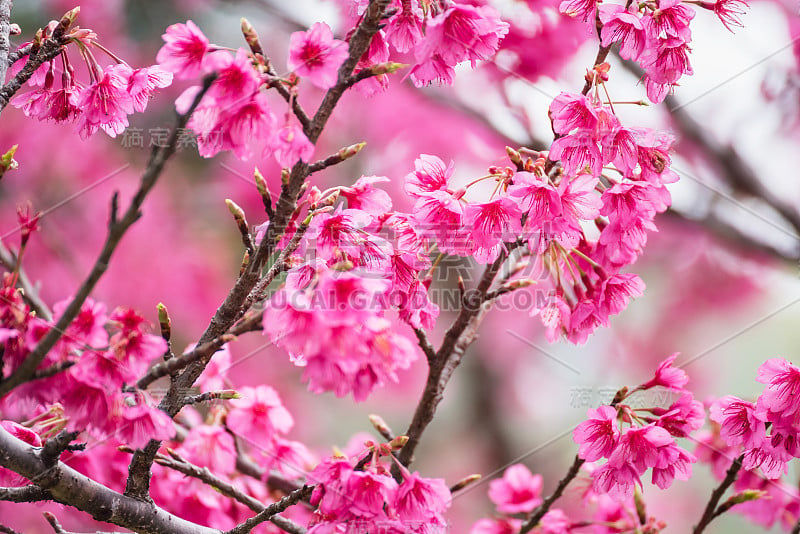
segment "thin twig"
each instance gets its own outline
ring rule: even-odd
[[[55,515],[50,512],[43,512],[43,515],[48,522],[51,526],[56,534],[78,534],[71,532],[65,530],[56,519]],[[117,532],[106,532],[96,531],[90,534],[120,534]]]
[[[190,477],[195,478],[212,487],[220,493],[241,503],[257,513],[264,511],[268,507],[258,500],[240,490],[235,486],[214,475],[205,467],[200,467],[190,463],[174,451],[169,451],[169,456],[161,454],[156,455],[155,462]],[[286,518],[276,515],[268,520],[285,531],[294,534],[305,532],[303,527]]]
[[[39,370],[35,371],[32,377],[32,380],[36,380],[41,379],[48,378],[56,375],[67,370],[77,363],[74,361],[63,361],[52,365],[44,369]]]
[[[414,332],[418,340],[418,343],[423,352],[426,356],[428,360],[429,364],[431,364],[435,361],[436,357],[436,350],[430,342],[425,331],[420,328],[414,328]]]
[[[11,11],[13,4],[13,0],[0,0],[0,83],[4,83],[8,66],[8,58],[10,49]]]
[[[245,534],[249,532],[258,525],[271,519],[284,510],[300,501],[309,498],[314,486],[305,486],[293,492],[274,503],[269,505],[256,515],[252,517],[228,531],[224,534]]]
[[[561,496],[568,485],[578,474],[582,465],[586,461],[576,455],[573,463],[564,477],[559,482],[554,492],[550,495],[534,510],[533,514],[523,525],[519,534],[524,534],[531,531],[539,522],[549,510],[553,503]]]
[[[524,534],[535,528],[556,500],[561,496],[568,485],[578,474],[582,465],[586,462],[576,454],[575,460],[564,477],[559,482],[553,493],[549,496],[533,511],[531,516],[522,526],[519,534]],[[617,391],[610,404],[611,407],[615,408],[624,399],[628,392],[628,388],[623,388]]]
[[[433,419],[436,410],[443,397],[444,390],[453,372],[458,365],[464,352],[475,336],[477,328],[485,312],[484,299],[509,252],[515,248],[517,244],[509,244],[493,263],[487,266],[476,289],[462,300],[462,305],[458,316],[446,333],[441,346],[433,356],[429,356],[430,365],[426,385],[406,434],[409,440],[399,453],[398,458],[403,465],[409,465],[413,459],[413,455],[424,431]],[[399,470],[392,468],[395,476],[399,476]]]
[[[725,477],[718,487],[712,492],[703,514],[699,522],[693,530],[693,534],[700,534],[716,516],[717,506],[724,493],[735,481],[742,466],[744,455],[740,455],[732,464],[727,471]]]
[[[235,390],[223,390],[219,391],[206,392],[201,394],[189,396],[185,398],[184,403],[186,405],[191,405],[203,403],[218,400],[229,400],[233,398],[237,398]]]
[[[160,378],[173,374],[194,362],[210,356],[219,351],[222,346],[231,341],[235,340],[237,336],[248,332],[261,330],[261,313],[253,313],[246,316],[230,330],[230,332],[205,344],[196,347],[179,356],[160,363],[149,369],[147,374],[138,380],[136,386],[140,389],[145,389],[152,383]]]

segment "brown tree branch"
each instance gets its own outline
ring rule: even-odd
[[[440,347],[430,360],[428,375],[425,388],[418,404],[411,422],[405,434],[408,438],[408,442],[400,451],[398,457],[402,464],[408,466],[413,460],[413,455],[424,431],[433,419],[436,410],[443,397],[445,388],[453,372],[460,362],[466,348],[474,339],[478,327],[487,309],[484,305],[486,296],[509,252],[519,245],[509,243],[506,250],[502,251],[498,257],[492,264],[487,266],[476,289],[464,295],[461,304],[461,309],[456,319],[446,333]]]
[[[153,504],[140,501],[120,494],[78,472],[59,461],[50,468],[42,459],[40,453],[36,448],[16,438],[4,429],[0,428],[0,465],[36,482],[37,486],[49,493],[54,501],[70,506],[87,513],[97,520],[117,525],[144,534],[218,534],[217,530],[195,524],[173,515]]]
[[[248,296],[261,278],[263,267],[274,252],[279,239],[285,232],[310,169],[306,163],[298,161],[291,170],[288,180],[282,184],[281,193],[267,231],[255,253],[224,301],[216,311],[205,331],[201,336],[199,346],[223,335],[247,309],[243,307]],[[361,57],[366,52],[373,37],[378,29],[390,0],[371,0],[349,44],[349,57],[339,69],[337,84],[328,91],[305,132],[311,143],[315,144],[345,90],[345,83]],[[149,499],[150,467],[161,442],[153,440],[143,449],[135,452],[129,468],[129,474],[126,486],[126,494],[145,500]],[[183,392],[190,388],[208,363],[209,357],[204,357],[188,365],[180,375],[174,379],[159,407],[173,417],[183,406]]]
[[[10,50],[11,12],[13,5],[13,0],[0,0],[0,83],[4,83],[8,66],[8,58]]]
[[[0,501],[17,502],[17,503],[28,502],[37,502],[54,500],[51,494],[47,491],[36,485],[30,485],[21,487],[6,487],[0,488]]]
[[[13,96],[41,65],[53,59],[61,53],[63,46],[70,40],[65,34],[71,21],[66,15],[54,30],[51,36],[43,41],[39,47],[32,46],[29,50],[29,56],[27,62],[20,72],[0,89],[0,113],[4,110]],[[9,64],[4,60],[5,65]],[[1,84],[4,79],[0,79]],[[7,53],[4,58],[8,57]]]
[[[721,498],[725,492],[735,481],[742,466],[744,455],[740,455],[732,464],[727,471],[725,477],[718,487],[712,492],[703,514],[699,522],[692,531],[693,534],[701,534],[708,525],[717,515],[717,506]]]
[[[225,481],[214,475],[206,468],[201,468],[189,462],[173,451],[169,451],[169,456],[160,454],[156,456],[155,462],[190,477],[195,478],[212,487],[222,494],[243,504],[256,513],[261,513],[269,507],[253,497],[245,493],[232,484]],[[283,530],[295,534],[305,532],[304,528],[287,519],[277,515],[273,516],[267,519]],[[293,490],[290,494],[298,490]]]
[[[245,534],[250,532],[253,528],[266,521],[272,520],[278,513],[282,512],[291,506],[301,501],[309,498],[314,487],[305,485],[304,486],[280,499],[280,500],[267,506],[259,513],[225,533],[226,534]],[[288,531],[294,533],[299,531]],[[304,528],[301,532],[305,532]]]

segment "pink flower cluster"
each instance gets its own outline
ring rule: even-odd
[[[791,459],[800,457],[800,396],[800,369],[783,358],[772,358],[761,365],[756,379],[767,386],[754,404],[733,396],[725,396],[715,401],[710,408],[710,418],[720,425],[719,436],[734,452],[733,456],[743,453],[742,467],[748,470],[760,468],[767,479],[778,479],[787,473],[787,464]]]
[[[283,126],[279,127],[266,93],[262,90],[271,79],[262,63],[258,63],[246,49],[240,47],[233,55],[223,48],[210,44],[208,39],[192,21],[171,25],[163,36],[165,44],[158,53],[157,60],[162,67],[171,71],[180,79],[189,79],[201,74],[216,73],[217,77],[193,114],[188,124],[197,136],[198,151],[202,157],[212,157],[222,151],[230,150],[242,160],[251,157],[251,141],[261,144],[266,155],[272,154],[282,167],[290,167],[300,159],[308,161],[313,153],[313,147],[299,126],[287,114]],[[179,112],[186,112],[200,90],[200,86],[191,86],[177,99],[176,106]],[[319,73],[315,70],[312,79],[316,80]]]
[[[644,82],[649,100],[660,103],[684,75],[691,75],[693,71],[689,61],[691,34],[690,23],[696,13],[693,8],[680,0],[662,0],[652,3],[625,4],[601,3],[595,0],[563,0],[559,8],[564,14],[594,21],[596,15],[602,24],[601,32],[601,44],[606,47],[619,42],[621,57],[638,62],[645,71]],[[738,17],[747,5],[746,0],[720,0],[716,2],[702,2],[697,5],[714,12],[728,29],[733,25],[740,25]]]
[[[432,83],[453,84],[456,66],[468,60],[474,69],[478,61],[491,59],[499,49],[502,39],[508,32],[509,24],[500,19],[500,15],[496,9],[484,3],[464,2],[420,2],[412,0],[392,0],[388,9],[392,14],[374,37],[370,47],[356,65],[356,73],[364,69],[379,68],[384,65],[412,64],[409,74],[416,87],[421,87]],[[386,73],[358,82],[355,88],[364,94],[369,95],[385,90],[389,85]],[[358,15],[362,15],[367,2],[341,0],[342,12],[352,16],[354,2],[358,7]]]
[[[578,456],[588,462],[595,462],[604,458],[608,461],[592,471],[592,491],[597,494],[607,494],[620,501],[632,498],[635,486],[642,487],[641,477],[648,469],[652,469],[651,482],[662,489],[668,488],[675,479],[688,480],[691,475],[691,464],[697,461],[692,454],[677,445],[675,439],[685,437],[702,426],[705,416],[702,404],[694,400],[692,394],[683,388],[689,378],[682,370],[672,367],[676,355],[672,355],[660,365],[653,379],[629,392],[614,406],[601,406],[588,412],[588,420],[578,425],[573,433],[573,439],[580,446]],[[674,400],[665,408],[644,401],[645,407],[637,408],[623,402],[627,398],[631,404],[637,398],[630,396],[639,391],[642,397],[653,388],[667,391]]]
[[[54,365],[73,364],[66,371],[19,386],[13,398],[7,397],[0,401],[0,408],[6,416],[22,420],[48,411],[58,403],[57,411],[64,411],[59,427],[79,431],[87,431],[97,439],[113,436],[131,447],[142,447],[151,439],[169,439],[174,433],[172,420],[163,412],[157,409],[154,402],[146,392],[124,393],[124,386],[134,384],[144,373],[152,359],[163,356],[167,346],[161,337],[148,334],[144,319],[131,310],[117,309],[108,316],[104,305],[87,300],[77,318],[69,327],[54,349],[48,353],[39,369],[45,369]],[[0,338],[3,344],[2,375],[9,376],[53,325],[31,313],[14,286],[14,277],[6,275],[0,294]],[[59,303],[54,308],[56,321],[67,303]]]
[[[188,430],[180,441],[166,444],[183,458],[195,465],[207,468],[218,477],[237,486],[259,500],[269,502],[271,498],[264,482],[241,474],[237,469],[237,462],[240,456],[258,465],[265,473],[276,472],[293,481],[301,479],[314,463],[312,456],[303,444],[286,438],[293,425],[293,418],[274,389],[264,384],[254,387],[242,387],[236,391],[240,398],[212,404],[205,415],[193,408],[185,408],[180,415],[181,422]],[[231,528],[253,514],[245,507],[230,500],[210,486],[196,479],[188,479],[179,472],[169,469],[160,469],[154,474],[153,495],[155,501],[181,517],[204,524],[217,525],[221,528]],[[299,509],[292,511],[305,521],[308,514]]]
[[[583,497],[584,505],[581,511],[575,510],[568,515],[561,508],[549,508],[530,532],[534,534],[568,534],[574,532],[582,532],[588,528],[599,534],[611,534],[620,532],[639,531],[654,534],[660,531],[666,525],[649,516],[645,525],[641,525],[632,498],[622,501],[615,500],[604,494],[597,494],[589,487]],[[541,497],[542,483],[542,475],[532,474],[525,465],[516,464],[507,468],[502,478],[490,482],[489,498],[495,505],[497,513],[496,517],[479,519],[470,530],[470,534],[518,534],[524,522],[543,501]]]
[[[369,452],[352,458],[337,456],[324,460],[308,476],[308,484],[316,484],[311,501],[317,508],[309,525],[309,534],[340,534],[362,532],[379,532],[389,534],[428,534],[443,533],[447,531],[447,523],[444,514],[451,504],[450,490],[442,479],[423,478],[416,472],[412,473],[397,462],[401,477],[399,481],[392,477],[388,466],[380,461],[387,456],[393,460],[391,444],[376,445],[368,441]]]
[[[545,158],[526,163],[528,170],[516,172],[509,168],[490,170],[489,178],[496,180],[502,193],[488,202],[467,202],[464,188],[456,188],[450,184],[453,168],[434,156],[422,155],[415,163],[415,171],[405,177],[405,191],[416,200],[412,217],[421,234],[435,241],[440,252],[472,257],[480,263],[493,263],[505,249],[521,240],[528,245],[524,254],[534,256],[532,265],[537,273],[536,284],[544,279],[553,282],[545,301],[538,304],[530,313],[540,315],[551,342],[563,333],[571,342],[582,343],[598,325],[608,325],[608,318],[624,309],[630,297],[641,294],[644,285],[636,275],[621,273],[621,268],[635,261],[646,241],[646,230],[655,229],[651,219],[669,204],[669,195],[661,182],[672,177],[666,165],[668,158],[666,140],[651,142],[643,132],[635,141],[631,134],[631,158],[627,160],[631,168],[642,168],[628,181],[603,180],[614,185],[607,186],[590,173],[547,175]],[[556,102],[561,106],[553,119],[560,129],[572,128],[583,112],[596,118],[581,105],[581,101],[563,93]],[[562,151],[555,143],[551,154],[561,154],[566,166],[573,168],[583,152]],[[597,225],[600,237],[591,241],[583,228],[588,224]],[[583,134],[577,131],[574,136],[566,136],[560,147],[582,138]]]
[[[741,457],[742,468],[732,487],[739,495],[743,492],[762,492],[757,498],[738,504],[733,510],[744,515],[754,522],[768,529],[779,521],[785,530],[792,530],[800,516],[800,495],[795,482],[785,479],[788,461],[798,456],[797,441],[800,425],[797,397],[797,389],[800,384],[800,368],[782,358],[772,358],[761,365],[756,379],[767,386],[754,403],[729,395],[709,402],[709,418],[713,423],[710,429],[697,436],[698,445],[695,452],[699,460],[709,464],[715,477],[722,480],[736,458]]]
[[[172,74],[158,66],[133,69],[98,43],[96,34],[90,30],[75,30],[72,42],[76,42],[81,49],[80,57],[85,61],[89,77],[88,84],[76,79],[75,71],[64,48],[58,58],[42,64],[27,83],[36,89],[18,94],[9,102],[14,106],[20,108],[26,116],[42,120],[51,120],[57,123],[75,121],[81,137],[85,139],[101,129],[111,137],[121,134],[129,124],[128,115],[145,110],[149,100],[155,90],[169,86],[172,81]],[[102,69],[91,49],[98,49],[109,56],[115,63]],[[15,62],[9,70],[9,76],[14,76],[25,64],[28,58],[27,54]],[[56,86],[57,63],[60,64],[60,85]],[[48,32],[52,32],[55,22],[48,25]]]

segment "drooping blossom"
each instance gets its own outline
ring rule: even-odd
[[[127,89],[133,100],[133,106],[135,111],[142,112],[146,109],[148,102],[156,88],[163,88],[169,86],[172,81],[173,74],[165,70],[158,65],[142,68],[132,69],[126,65],[121,68],[127,72],[128,80],[128,85]]]
[[[77,128],[82,138],[86,139],[99,129],[103,129],[110,137],[115,137],[123,132],[128,125],[128,115],[134,112],[134,100],[128,91],[128,78],[125,71],[125,66],[119,65],[112,65],[99,72],[97,81],[86,87],[79,94],[76,106],[83,112],[77,117]]]
[[[660,363],[653,378],[647,382],[639,386],[639,389],[645,390],[653,387],[660,386],[675,389],[682,389],[689,379],[685,371],[681,368],[672,366],[679,353],[674,353]]]
[[[203,69],[203,61],[206,54],[210,49],[208,40],[199,28],[189,19],[185,24],[174,24],[168,27],[162,37],[166,44],[160,49],[156,57],[157,62],[166,69],[174,73],[177,79],[190,79],[199,76]]]
[[[755,416],[755,405],[733,396],[724,396],[713,403],[710,408],[710,418],[720,424],[720,436],[730,446],[740,445],[748,449],[757,447],[762,444],[766,436],[765,424]]]
[[[477,6],[452,3],[444,10],[427,21],[424,38],[415,48],[415,56],[417,63],[409,74],[417,87],[436,81],[452,84],[455,66],[463,61],[469,60],[474,68],[476,61],[488,59],[497,51],[500,41],[507,34],[509,25],[500,19],[499,15],[493,7],[487,5]]]

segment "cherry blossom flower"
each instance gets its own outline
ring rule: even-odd
[[[317,22],[310,27],[308,31],[295,32],[290,36],[288,68],[299,76],[307,78],[314,85],[322,89],[329,89],[337,83],[339,68],[349,56],[348,46],[345,42],[333,38],[333,34],[329,26],[325,23]]]
[[[598,122],[598,115],[594,104],[585,96],[581,94],[577,94],[561,92],[553,101],[550,105],[550,114],[553,125],[554,132],[558,134],[567,134],[577,128],[594,129]]]
[[[411,196],[418,198],[434,191],[446,191],[448,187],[448,183],[453,173],[454,163],[451,161],[449,165],[445,166],[444,162],[438,157],[433,155],[422,154],[414,161],[415,170],[405,176],[404,183],[404,191]]]
[[[135,111],[140,112],[144,111],[153,92],[156,88],[163,88],[168,86],[172,83],[173,74],[156,65],[149,67],[132,69],[125,64],[122,68],[123,72],[127,70],[128,81],[128,85],[127,89],[134,101],[133,106]]]
[[[559,5],[559,11],[568,16],[580,19],[585,21],[594,18],[594,14],[597,7],[597,0],[562,0]]]
[[[769,421],[800,414],[800,369],[783,358],[773,358],[768,360],[758,368],[757,381],[768,385],[757,400],[757,414]]]
[[[411,473],[404,467],[399,467],[403,477],[403,481],[399,486],[394,504],[394,508],[400,516],[406,519],[441,526],[445,526],[444,515],[445,511],[450,507],[452,500],[450,491],[443,479],[431,479],[421,477],[418,472]]]
[[[361,176],[353,186],[340,188],[340,195],[348,201],[348,208],[361,210],[374,216],[380,215],[391,211],[392,206],[392,202],[388,193],[382,189],[375,188],[373,184],[389,182],[389,178],[382,176]]]
[[[496,506],[499,512],[511,514],[518,513],[529,513],[542,502],[541,493],[543,484],[541,474],[533,475],[523,464],[515,464],[506,469],[502,478],[490,481],[489,497]]]
[[[162,37],[166,44],[160,49],[156,57],[157,62],[166,69],[174,73],[177,79],[187,79],[194,78],[200,75],[203,69],[203,61],[206,54],[210,49],[208,40],[199,28],[189,19],[185,24],[174,24],[168,27]]]
[[[479,263],[485,264],[492,263],[499,255],[505,241],[514,241],[522,231],[521,222],[521,212],[516,202],[508,197],[500,197],[490,202],[478,204],[469,204],[464,208],[463,219],[464,225],[469,229],[471,237],[475,244],[474,256]]]
[[[26,443],[35,447],[42,447],[42,441],[39,435],[30,429],[13,421],[5,420],[0,420],[0,428],[14,436],[16,438]],[[12,471],[0,466],[0,485],[8,487],[20,487],[28,484],[28,480]]]
[[[626,10],[624,6],[617,4],[603,4],[599,5],[599,17],[603,25],[601,32],[601,44],[606,47],[616,42],[620,42],[620,56],[634,61],[638,60],[647,42],[647,33],[641,18],[634,9]]]
[[[146,394],[140,392],[138,396],[140,401],[130,407],[122,397],[118,397],[110,414],[108,433],[113,435],[123,443],[135,449],[142,448],[148,444],[151,439],[162,441],[170,439],[175,435],[174,423],[169,415],[144,400]],[[118,417],[120,421],[115,421]]]
[[[745,0],[718,0],[715,2],[702,2],[698,5],[706,9],[711,9],[729,31],[733,32],[733,26],[742,27],[743,25],[739,17],[744,14],[749,6],[749,3]]]
[[[573,439],[579,446],[579,456],[586,461],[594,461],[604,458],[608,458],[617,446],[620,434],[616,419],[618,413],[612,406],[600,406],[598,409],[588,409],[588,420],[579,424],[573,432]]]
[[[424,39],[415,47],[415,57],[417,62],[410,74],[413,81],[419,87],[435,81],[451,84],[454,76],[453,67],[462,61],[469,60],[474,68],[475,61],[488,59],[497,51],[500,41],[508,31],[509,25],[501,20],[496,10],[488,5],[476,6],[453,3],[447,8],[427,21]]]
[[[423,37],[422,29],[423,15],[422,10],[418,3],[410,0],[401,1],[402,9],[399,13],[390,19],[385,28],[386,36],[386,41],[394,47],[399,52],[404,53],[410,51]]]
[[[690,22],[695,15],[695,11],[689,6],[685,4],[680,0],[658,0],[658,8],[653,12],[652,16],[647,17],[647,31],[652,38],[658,38],[665,34],[668,37],[676,37],[685,43],[691,41],[691,31],[689,27]]]
[[[506,518],[500,519],[480,519],[473,525],[470,531],[470,534],[517,534],[521,527],[522,521],[518,519]]]
[[[638,389],[645,390],[653,387],[660,386],[668,388],[681,390],[689,380],[688,376],[684,370],[677,367],[672,366],[679,353],[674,353],[661,362],[656,370],[654,378],[639,386]]]
[[[715,401],[710,408],[710,418],[720,424],[720,436],[730,446],[741,445],[747,449],[759,447],[766,437],[766,431],[764,423],[755,416],[755,405],[733,396],[725,396]]]
[[[288,433],[294,423],[293,418],[283,405],[277,392],[271,387],[264,385],[260,385],[255,388],[249,387],[240,388],[238,391],[242,397],[231,402],[231,407],[225,419],[226,426],[238,435],[242,436],[248,441],[266,447],[272,441],[276,434]]]
[[[87,138],[101,128],[111,137],[115,137],[123,132],[128,125],[128,115],[134,112],[134,101],[127,89],[128,85],[128,78],[125,74],[126,67],[121,65],[113,65],[100,72],[96,82],[86,87],[80,92],[76,106],[82,111],[77,120],[77,129],[83,139]]]
[[[308,139],[299,125],[290,123],[277,130],[270,141],[268,148],[272,150],[274,158],[283,168],[290,168],[299,161],[309,162],[314,152],[314,146]]]

